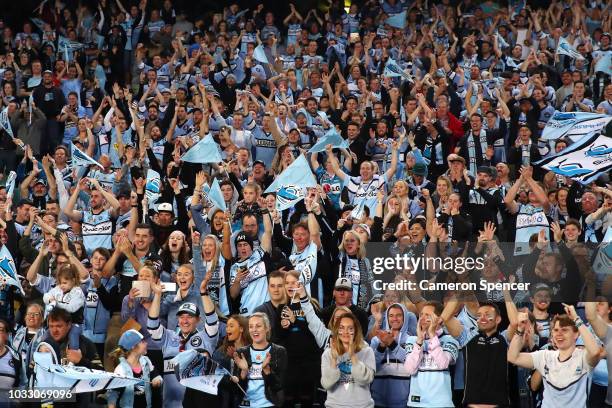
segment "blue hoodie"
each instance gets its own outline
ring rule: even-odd
[[[411,336],[410,329],[416,327],[416,317],[413,313],[408,311],[403,304],[396,303],[390,306],[385,313],[384,329],[389,331],[388,314],[391,306],[398,306],[402,309],[404,317],[403,325],[397,338],[390,346],[386,348],[381,345],[378,337],[373,337],[371,341],[371,347],[374,352],[376,364],[376,372],[374,381],[371,387],[372,396],[375,402],[376,406],[392,408],[406,408],[410,390],[410,381],[408,372],[404,368],[404,362],[407,354],[406,347],[407,339]]]

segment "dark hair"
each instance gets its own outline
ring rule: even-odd
[[[575,219],[571,218],[570,218],[566,221],[565,226],[572,225],[573,225],[580,231],[582,231],[582,227],[579,221]]]
[[[107,248],[103,247],[99,247],[93,250],[92,255],[96,253],[98,253],[106,258],[107,260],[110,259],[111,255],[110,251]]]
[[[71,323],[72,319],[71,314],[67,311],[58,307],[56,307],[48,314],[47,319],[48,322],[55,321],[62,321],[66,323]]]
[[[148,231],[152,236],[153,234],[153,230],[151,226],[151,225],[144,223],[140,223],[136,225],[135,229],[144,229],[148,230]]]
[[[444,308],[444,307],[441,302],[437,301],[428,301],[423,304],[423,307],[428,306],[432,306],[436,315],[439,316],[441,315]]]
[[[306,229],[304,230],[310,231],[307,222],[299,222],[291,226],[291,236],[295,230],[299,228]]]
[[[555,315],[550,324],[551,332],[552,335],[552,328],[553,330],[555,325],[558,321],[560,327],[571,327],[573,332],[578,332],[578,328],[577,328],[575,323],[567,314],[564,314],[560,315]]]
[[[491,302],[484,302],[480,304],[479,308],[481,307],[485,307],[485,306],[493,308],[495,311],[497,316],[501,316],[500,310],[498,306],[495,303]]]
[[[277,269],[278,270],[273,270],[268,276],[268,280],[274,278],[281,278],[284,282],[285,272]]]

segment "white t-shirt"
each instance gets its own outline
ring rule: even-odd
[[[587,353],[585,349],[580,348],[576,348],[569,359],[565,361],[559,361],[559,350],[541,350],[531,353],[535,369],[542,375],[544,382],[544,387],[542,408],[571,407],[585,407],[587,402],[588,390],[587,386],[589,374],[592,368],[587,361]]]

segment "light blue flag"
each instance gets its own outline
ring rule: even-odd
[[[203,198],[207,203],[206,207],[216,207],[220,209],[225,212],[227,209],[225,201],[223,197],[222,192],[219,185],[218,179],[215,178],[210,186],[204,184],[203,191]]]
[[[405,28],[406,22],[406,10],[401,12],[390,16],[385,20],[385,24],[392,26],[392,27],[401,29]]]
[[[253,54],[253,58],[263,63],[268,64],[269,62],[262,45],[259,45],[254,49]]]
[[[218,163],[222,161],[222,158],[218,146],[210,133],[201,140],[190,148],[180,159],[185,162],[205,164],[206,163]]]
[[[562,112],[556,111],[546,125],[542,132],[542,139],[549,140],[556,140],[562,137],[569,137],[575,142],[579,140],[584,136],[601,130],[608,124],[612,117],[606,114],[585,112]]]
[[[14,191],[16,179],[16,173],[13,171],[11,171],[8,176],[5,184],[7,192],[7,197],[12,198],[14,194]]]
[[[606,231],[606,233],[600,245],[597,253],[593,262],[593,270],[597,275],[601,275],[612,274],[612,226],[609,226]]]
[[[495,35],[499,48],[502,49],[508,48],[509,46],[508,42],[502,37],[496,29]]]
[[[223,377],[232,374],[212,359],[192,349],[180,353],[173,359],[175,374],[181,385],[206,393],[216,395],[218,394],[218,386]],[[238,386],[243,393],[242,387]]]
[[[329,131],[314,144],[308,151],[310,153],[320,152],[325,151],[326,145],[331,144],[335,148],[348,148],[349,144],[347,140],[343,139],[341,135],[337,131],[335,127],[332,127]]]
[[[383,76],[390,77],[401,77],[411,82],[414,82],[409,74],[408,74],[399,66],[395,60],[389,58],[386,64],[383,72]]]
[[[15,286],[20,292],[24,296],[26,295],[17,276],[17,272],[13,258],[6,245],[2,245],[0,249],[0,279],[4,285],[11,286]]]
[[[148,204],[150,208],[156,203],[159,198],[161,194],[161,178],[159,173],[148,168],[145,189],[145,196],[146,194]]]
[[[71,146],[71,153],[72,167],[88,167],[91,165],[95,165],[99,167],[104,171],[104,167],[98,162],[79,149],[73,144]]]
[[[597,179],[600,175],[612,170],[612,145],[610,138],[602,134],[596,133],[587,136],[558,153],[548,157],[535,163],[545,169],[560,175],[566,176],[583,184],[587,184]]]
[[[556,51],[556,54],[568,56],[575,59],[584,60],[584,57],[572,46],[569,43],[564,37],[560,37]]]
[[[65,52],[65,60],[68,62],[73,52],[80,50],[84,48],[84,44],[76,41],[71,40],[63,36],[59,36],[58,41],[58,52]]]
[[[30,20],[40,31],[44,33],[44,27],[45,23],[42,19],[38,18],[30,18]]]
[[[305,189],[309,187],[315,187],[317,183],[306,157],[302,154],[288,167],[281,173],[265,191],[267,193],[276,193],[276,209],[280,211],[292,207],[305,197]]]
[[[11,137],[12,138],[14,138],[14,134],[11,126],[9,117],[8,112],[8,107],[5,107],[0,113],[0,127],[6,131]]]

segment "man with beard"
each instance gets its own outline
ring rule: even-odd
[[[66,100],[64,95],[60,88],[56,87],[53,82],[53,72],[47,69],[43,74],[43,78],[42,85],[34,89],[33,94],[33,98],[36,105],[46,116],[47,120],[45,133],[46,137],[42,140],[41,154],[52,153],[57,145],[60,143],[60,127],[58,122],[62,109],[66,104]]]
[[[488,166],[482,166],[478,168],[475,187],[469,191],[469,212],[472,217],[473,232],[484,230],[484,226],[487,221],[497,225],[497,213],[501,206],[502,200],[499,190],[495,187],[490,187],[493,174],[493,169]]]
[[[75,188],[63,212],[73,221],[82,222],[82,230],[83,242],[88,255],[91,255],[96,248],[101,247],[108,249],[112,249],[112,236],[114,228],[114,221],[116,217],[116,212],[119,207],[119,203],[114,195],[102,189],[98,180],[89,178],[83,178],[79,183],[78,188]],[[87,187],[88,182],[90,190],[89,209],[82,211],[75,211],[74,207],[78,198],[79,193]],[[110,209],[105,208],[106,204],[110,206]]]

